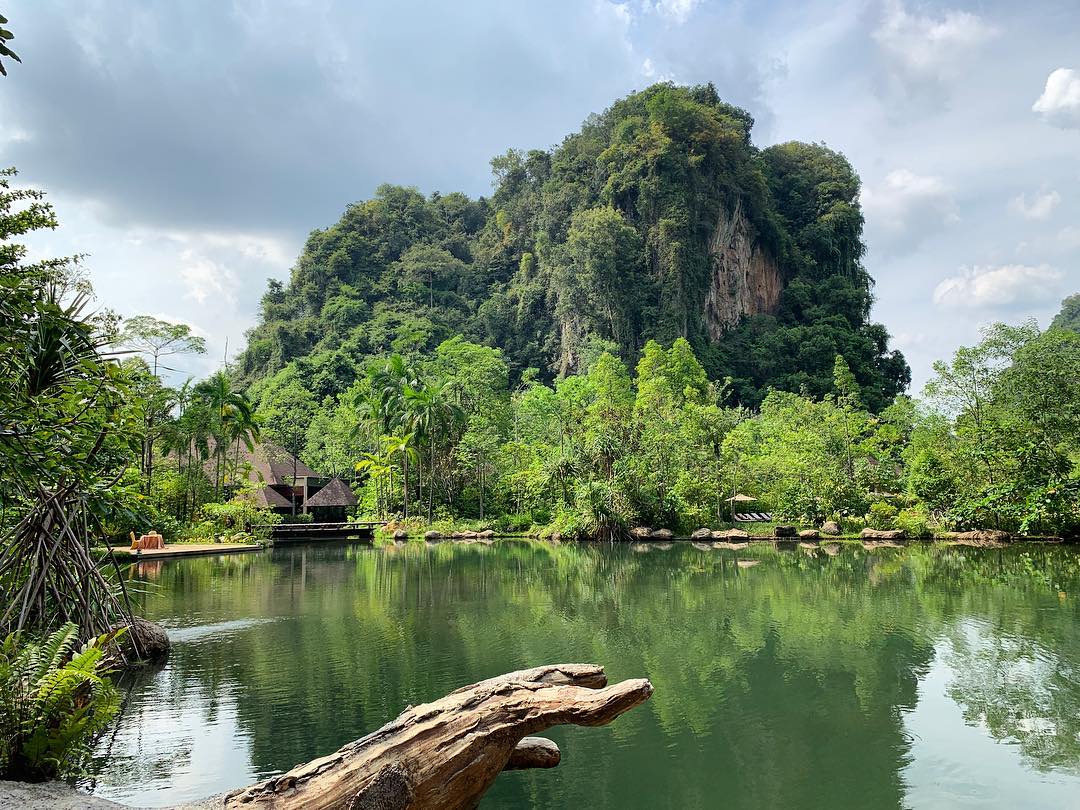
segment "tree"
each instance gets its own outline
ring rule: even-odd
[[[1066,297],[1062,302],[1061,309],[1051,323],[1051,328],[1055,329],[1068,330],[1076,332],[1080,332],[1080,293]]]
[[[120,621],[131,622],[130,609],[90,555],[91,539],[105,537],[107,524],[132,510],[123,487],[117,486],[132,456],[123,406],[128,394],[126,378],[115,361],[102,355],[114,328],[109,318],[94,314],[90,308],[91,288],[79,274],[75,258],[25,262],[27,248],[11,239],[57,224],[55,215],[38,190],[10,190],[14,169],[0,171],[0,367],[0,462],[5,472],[0,512],[0,633],[28,628],[44,632],[71,620],[84,635],[103,633]]]
[[[205,354],[205,340],[200,336],[193,335],[188,325],[171,323],[148,316],[137,316],[127,320],[116,343],[148,357],[150,362],[150,371],[155,381],[160,381],[159,366],[162,359],[179,354]],[[158,427],[163,416],[167,416],[172,407],[169,396],[162,388],[146,399],[154,404],[146,410],[146,429],[143,452],[143,471],[146,477],[146,491],[148,495],[153,485],[154,444],[161,431]]]
[[[14,34],[10,30],[0,27],[0,74],[6,76],[7,72],[2,58],[8,58],[21,63],[20,57],[15,52],[11,50],[7,43],[14,38]],[[7,25],[8,22],[7,18],[0,14],[0,26]]]
[[[291,455],[293,466],[293,484],[297,477],[296,459],[306,447],[309,428],[316,410],[316,403],[310,392],[299,384],[295,379],[282,385],[270,388],[264,391],[259,402],[258,413],[264,436]],[[296,515],[296,505],[294,499],[292,511]]]
[[[213,442],[212,453],[214,457],[214,490],[217,497],[221,495],[227,475],[227,462],[230,447],[238,447],[242,440],[250,449],[260,432],[252,404],[245,393],[235,389],[227,373],[222,369],[195,386],[194,393],[205,403],[209,417],[209,432]]]

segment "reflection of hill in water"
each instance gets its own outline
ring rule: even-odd
[[[625,547],[507,542],[491,546],[419,545],[375,550],[349,546],[283,547],[270,554],[175,561],[162,568],[144,599],[147,613],[182,629],[168,671],[138,683],[116,747],[159,733],[134,721],[148,701],[174,708],[190,728],[242,737],[232,764],[202,774],[207,795],[325,753],[393,718],[405,705],[424,702],[472,680],[544,661],[603,662],[614,679],[647,674],[657,687],[651,702],[605,729],[556,732],[565,756],[558,772],[503,776],[486,805],[535,807],[762,806],[896,807],[904,804],[904,769],[913,753],[902,716],[917,702],[917,684],[939,651],[955,674],[947,692],[971,721],[985,723],[992,735],[1015,742],[1035,766],[1065,770],[1077,766],[1080,639],[1071,593],[1079,592],[1080,556],[1066,548],[843,550],[836,556],[759,546],[737,551],[696,549],[685,543],[639,555]],[[155,762],[181,782],[200,747],[195,733],[175,760]],[[114,766],[104,780],[116,784],[124,778]],[[738,560],[759,559],[755,567],[738,566]]]

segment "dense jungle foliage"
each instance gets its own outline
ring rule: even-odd
[[[744,111],[721,101],[711,85],[688,88],[660,83],[615,103],[551,151],[508,152],[492,161],[496,187],[490,199],[473,200],[459,193],[424,195],[411,188],[381,186],[374,199],[350,205],[338,224],[312,232],[287,285],[272,280],[262,302],[261,317],[235,370],[242,384],[252,384],[295,362],[315,368],[317,398],[342,394],[361,373],[365,359],[393,353],[416,358],[456,335],[501,349],[515,385],[531,368],[544,382],[582,370],[604,349],[631,365],[650,338],[668,346],[677,338],[686,338],[711,379],[731,378],[731,399],[745,406],[759,406],[769,387],[821,397],[831,391],[835,355],[845,356],[868,406],[878,412],[909,384],[910,374],[902,355],[889,349],[885,328],[869,322],[872,281],[861,262],[864,251],[858,177],[844,157],[820,144],[787,143],[759,150],[750,141],[753,119]],[[731,323],[709,310],[707,301],[733,294],[732,286],[757,284],[765,266],[776,272],[779,297],[764,312],[745,304],[728,313]],[[741,282],[721,273],[719,253],[750,244],[760,261]],[[741,224],[733,234],[718,226],[735,218]]]
[[[512,385],[510,367],[501,350],[453,337],[414,361],[399,355],[369,361],[366,374],[341,395],[317,400],[304,363],[292,364],[251,390],[259,414],[290,415],[308,428],[299,453],[314,469],[355,476],[363,514],[436,520],[475,519],[506,530],[542,526],[566,536],[617,536],[638,523],[685,531],[730,521],[729,495],[744,491],[759,499],[752,508],[807,525],[837,519],[847,530],[902,528],[914,537],[939,529],[992,528],[1031,533],[1076,532],[1080,524],[1080,333],[1027,324],[993,325],[977,346],[961,348],[950,362],[938,362],[924,402],[900,396],[877,413],[868,408],[846,359],[835,356],[831,390],[822,398],[772,389],[756,411],[728,404],[729,388],[710,380],[687,340],[679,337],[668,349],[650,340],[632,371],[614,354],[603,352],[579,374],[563,376],[550,385],[531,375]]]

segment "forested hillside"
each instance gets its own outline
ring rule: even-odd
[[[533,367],[542,380],[583,370],[606,349],[632,364],[650,338],[665,345],[686,337],[711,379],[732,378],[732,401],[756,407],[770,387],[822,396],[832,390],[835,357],[842,354],[853,371],[864,402],[877,411],[907,386],[910,372],[900,352],[890,351],[884,327],[868,322],[872,282],[861,262],[864,251],[858,177],[843,156],[821,145],[788,143],[761,150],[752,145],[750,114],[720,100],[711,85],[689,88],[659,84],[617,102],[551,151],[509,152],[492,160],[496,188],[491,198],[471,199],[460,193],[422,195],[412,188],[381,186],[374,199],[349,205],[339,223],[311,234],[286,286],[272,280],[236,372],[242,384],[256,383],[293,363],[300,381],[318,400],[345,392],[373,355],[424,355],[454,335],[502,349],[514,380]]]

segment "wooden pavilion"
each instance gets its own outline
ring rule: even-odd
[[[334,477],[306,500],[303,505],[304,513],[312,513],[314,522],[319,523],[325,523],[344,522],[347,518],[347,511],[357,505],[357,498],[347,483],[340,478]]]

